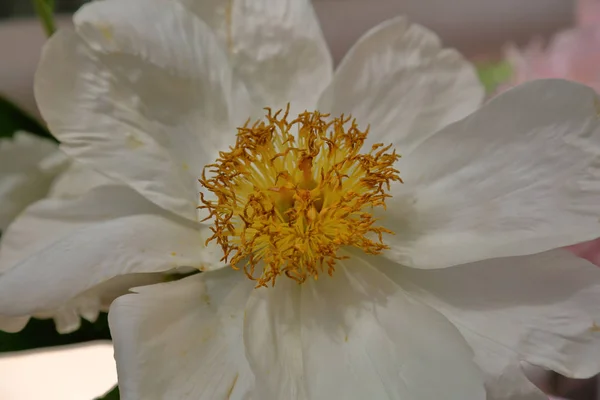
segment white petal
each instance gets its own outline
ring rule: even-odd
[[[128,187],[112,185],[107,178],[75,162],[53,182],[48,198],[38,201],[23,211],[11,225],[0,240],[0,274],[14,267],[46,268],[45,263],[40,263],[36,266],[23,261],[34,254],[54,245],[61,240],[84,228],[117,218],[146,213],[161,213],[162,210]],[[81,324],[81,317],[93,322],[101,311],[107,311],[110,304],[116,297],[128,292],[128,288],[164,281],[164,274],[131,274],[118,276],[66,299],[64,303],[48,308],[44,302],[37,305],[34,316],[38,318],[54,318],[57,330],[61,333],[68,333],[77,330]],[[5,327],[0,322],[0,330],[14,331],[23,327]],[[50,286],[44,286],[37,291],[52,290]],[[36,274],[33,270],[29,279],[37,280]]]
[[[153,399],[189,399],[202,400],[247,398],[253,387],[253,377],[244,355],[242,331],[245,304],[254,285],[241,272],[226,269],[214,272],[204,273],[173,282],[136,289],[137,294],[127,295],[116,300],[109,313],[109,322],[114,341],[121,396],[122,400]]]
[[[420,143],[441,128],[468,115],[480,105],[485,93],[473,67],[455,50],[442,48],[439,38],[426,28],[410,23],[405,18],[395,18],[377,26],[362,37],[347,54],[336,72],[332,83],[319,102],[319,110],[331,113],[335,116],[352,114],[361,127],[372,126],[368,138],[370,143],[393,143],[400,154],[407,155]]]
[[[57,145],[49,140],[40,138],[34,135],[23,132],[17,132],[13,138],[0,138],[0,231],[5,230],[12,220],[29,204],[45,196],[55,175],[55,171],[48,171],[43,168],[43,161],[59,151]]]
[[[0,274],[16,266],[22,261],[79,229],[114,218],[143,213],[161,213],[160,209],[126,186],[112,186],[107,178],[75,162],[71,165],[53,181],[48,197],[33,204],[24,210],[12,223],[0,240]],[[107,311],[111,301],[132,287],[165,280],[163,274],[131,274],[117,277],[77,295],[56,308],[47,309],[44,304],[39,304],[34,316],[40,318],[54,318],[57,330],[61,333],[71,333],[81,326],[81,317],[93,322],[101,311]],[[14,318],[0,317],[0,330],[15,331],[22,329],[29,318],[24,316]],[[37,268],[45,268],[45,263],[40,263]],[[8,324],[13,319],[17,322]]]
[[[3,331],[11,333],[15,333],[21,331],[27,324],[29,320],[29,316],[21,317],[8,317],[0,315],[0,331]]]
[[[160,209],[126,186],[102,186],[110,183],[108,179],[78,163],[73,163],[54,180],[46,198],[39,201],[24,210],[13,222],[0,240],[0,274],[10,269],[30,256],[78,229],[117,217],[148,212],[160,212]],[[41,318],[54,318],[59,333],[71,333],[81,326],[81,317],[93,322],[101,310],[107,310],[107,304],[119,295],[126,293],[130,287],[164,280],[164,276],[157,274],[134,274],[116,278],[78,295],[55,309],[44,309],[46,304],[40,304],[35,316]],[[23,329],[30,316],[20,317],[0,317],[0,330],[14,332]],[[45,264],[39,263],[38,268],[44,268]]]
[[[441,312],[461,330],[477,354],[476,359],[489,378],[487,384],[499,399],[513,399],[501,370],[516,370],[518,361],[525,361],[534,365],[554,370],[565,376],[577,378],[587,378],[600,372],[600,308],[597,303],[600,296],[600,269],[588,262],[578,258],[564,250],[555,250],[530,256],[495,259],[439,270],[417,270],[392,264],[380,267],[412,295]],[[498,393],[508,393],[504,397]]]
[[[225,55],[208,27],[176,2],[149,2],[138,0],[124,1],[96,1],[82,8],[74,18],[78,35],[68,31],[59,32],[49,40],[43,52],[36,76],[35,91],[39,107],[51,130],[62,143],[62,148],[73,157],[125,182],[155,203],[186,218],[195,220],[199,189],[197,180],[205,164],[214,161],[218,150],[235,137],[235,128],[248,117],[246,93],[236,85]]]
[[[39,169],[44,159],[50,156],[58,150],[57,144],[48,139],[45,139],[27,132],[18,132],[11,138],[4,138],[0,139],[0,147],[2,166],[0,170],[4,173],[13,172],[18,172],[30,169]]]
[[[259,107],[285,108],[290,101],[292,115],[305,110],[314,110],[320,94],[330,82],[333,69],[332,60],[315,13],[310,0],[284,0],[272,1],[266,0],[206,1],[180,0],[212,27],[219,38],[222,45],[229,53],[230,59],[236,73],[241,77]]]
[[[207,265],[214,263],[214,257],[203,245],[206,238],[206,229],[182,220],[175,220],[159,215],[141,214],[121,217],[75,230],[32,255],[10,269],[0,276],[0,315],[13,316],[29,315],[39,311],[57,308],[81,293],[116,276],[134,273],[163,272],[184,266],[202,269]]]
[[[408,400],[453,399],[485,399],[485,393],[480,372],[472,361],[472,352],[454,326],[441,315],[422,303],[413,300],[395,284],[368,263],[354,258],[337,267],[331,279],[327,276],[300,285],[278,282],[274,288],[261,288],[253,292],[247,306],[244,337],[249,363],[255,374],[258,389],[264,390],[260,398],[277,399],[290,398],[329,399],[393,399]],[[377,263],[379,257],[370,259]]]
[[[78,162],[71,162],[69,166],[60,174],[55,178],[49,191],[47,197],[54,198],[73,198],[82,196],[86,194],[90,191],[98,187],[106,185],[114,185],[118,183]],[[114,205],[119,208],[122,205]]]
[[[405,183],[392,188],[384,223],[396,233],[386,239],[392,248],[385,254],[400,264],[421,268],[440,268],[495,257],[531,254],[588,240],[600,236],[600,122],[598,97],[592,89],[579,84],[558,80],[541,80],[527,83],[500,95],[472,115],[442,130],[424,142],[398,164]]]
[[[303,361],[303,353],[301,337],[301,329],[302,323],[300,305],[301,287],[289,278],[281,278],[273,288],[262,288],[253,291],[247,305],[246,315],[244,319],[244,338],[248,360],[255,375],[256,383],[256,397],[263,400],[296,399],[308,399]]]
[[[193,0],[176,0],[182,4],[198,17],[202,19],[211,29],[222,47],[228,50],[227,47],[228,37],[231,37],[233,1],[211,0],[205,0],[201,1]]]
[[[100,308],[98,297],[84,297],[78,296],[69,301],[64,305],[49,312],[36,312],[36,318],[53,318],[57,332],[63,334],[73,333],[81,327],[81,319],[82,317],[91,322],[95,322],[99,316]],[[128,293],[126,291],[121,294]]]
[[[96,322],[100,312],[108,312],[110,306],[113,301],[120,296],[129,293],[131,288],[164,282],[167,277],[162,273],[138,273],[117,276],[91,288],[69,300],[57,308],[49,309],[43,309],[43,307],[35,312],[34,317],[40,319],[53,318],[57,332],[64,334],[74,332],[80,328],[82,318],[91,322]],[[6,330],[1,325],[2,318],[0,318],[0,330]],[[28,321],[28,317],[15,317],[12,319],[24,318]]]
[[[9,227],[0,240],[0,273],[8,270],[29,257],[79,230],[96,224],[131,215],[149,213],[160,213],[161,209],[148,201],[134,191],[125,186],[112,186],[98,186],[82,196],[71,198],[50,197],[36,202],[23,211]],[[59,188],[59,194],[64,194],[67,189],[64,178]],[[42,264],[37,269],[46,268]]]
[[[475,360],[481,367],[485,375],[486,382],[487,396],[486,400],[548,400],[548,396],[530,381],[524,371],[519,360],[519,355],[510,349],[493,341],[487,337],[483,337],[467,329],[462,330],[463,335],[469,343],[476,351]]]

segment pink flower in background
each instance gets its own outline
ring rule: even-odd
[[[576,81],[593,87],[600,93],[600,0],[579,0],[577,3],[575,27],[557,34],[545,45],[542,40],[535,40],[522,50],[511,45],[506,51],[505,56],[514,71],[510,81],[500,87],[500,91],[529,80],[548,78],[561,78]],[[600,239],[591,241],[568,247],[568,249],[580,257],[600,266]]]
[[[512,86],[532,79],[551,78],[562,78],[577,81],[593,87],[600,92],[600,0],[581,0],[577,3],[576,22],[576,27],[559,33],[546,45],[540,40],[536,40],[524,49],[518,49],[512,45],[506,52],[506,57],[513,68],[514,74],[508,85]]]
[[[567,249],[574,253],[574,254],[591,262],[595,264],[600,266],[600,239],[597,239],[590,241],[567,247]]]
[[[577,3],[576,15],[577,19],[577,24],[582,27],[585,26],[591,27],[600,25],[600,1],[596,0],[579,0]]]

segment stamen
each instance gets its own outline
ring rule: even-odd
[[[223,259],[237,269],[241,264],[246,275],[260,286],[274,285],[277,278],[284,275],[301,283],[311,276],[316,280],[321,273],[334,274],[336,261],[347,257],[338,253],[343,246],[357,247],[369,254],[378,254],[388,248],[383,242],[383,233],[393,233],[387,229],[375,225],[376,221],[371,212],[374,207],[384,207],[391,181],[402,181],[393,165],[399,157],[391,146],[373,145],[368,153],[359,153],[369,132],[359,130],[355,120],[348,116],[334,118],[316,111],[303,113],[289,122],[289,107],[274,113],[268,108],[265,120],[239,128],[235,146],[220,154],[216,162],[205,167],[200,183],[217,197],[212,201],[201,195],[202,208],[209,210],[208,219],[214,219],[213,234],[207,241],[215,241],[223,248]]]

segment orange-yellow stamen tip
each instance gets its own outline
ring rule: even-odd
[[[402,181],[393,165],[399,157],[391,146],[373,145],[368,153],[359,153],[369,132],[359,130],[355,120],[348,116],[336,118],[317,112],[305,112],[289,122],[289,109],[273,112],[269,108],[264,120],[239,128],[235,146],[228,151],[220,153],[216,163],[205,166],[200,183],[217,197],[211,201],[201,195],[202,206],[214,221],[212,240],[216,241],[224,251],[223,260],[229,262],[235,269],[241,262],[247,277],[257,281],[257,286],[275,285],[276,278],[283,274],[301,283],[311,276],[316,279],[321,272],[333,273],[336,261],[345,258],[339,251],[344,246],[357,247],[370,254],[377,254],[388,247],[383,242],[382,233],[393,233],[382,227],[375,226],[375,219],[370,211],[374,207],[384,207],[391,181]]]

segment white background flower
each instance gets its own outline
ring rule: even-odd
[[[160,216],[144,214],[86,230],[40,253],[49,286],[16,273],[0,279],[0,313],[28,312],[40,299],[57,302],[95,281],[122,273],[158,271],[176,266],[219,268],[219,252],[202,246],[205,228],[197,222],[198,175],[234,137],[235,129],[264,106],[281,107],[290,102],[294,113],[304,108],[355,115],[360,124],[371,124],[369,143],[391,141],[403,157],[398,164],[406,184],[394,186],[382,221],[397,234],[386,239],[392,248],[379,257],[357,254],[339,263],[335,274],[299,285],[282,277],[275,287],[258,289],[241,272],[223,268],[169,283],[144,287],[115,301],[110,314],[123,398],[295,398],[486,399],[478,367],[483,371],[488,399],[543,399],[542,395],[524,376],[518,364],[521,359],[578,378],[600,371],[600,334],[595,328],[600,312],[595,305],[600,285],[600,271],[574,256],[550,249],[599,236],[598,157],[600,134],[596,94],[589,88],[561,81],[538,81],[507,92],[468,117],[481,103],[482,91],[471,66],[452,50],[442,49],[438,39],[425,29],[397,18],[373,29],[358,42],[335,72],[309,2],[301,1],[165,2],[108,0],[87,5],[75,17],[75,32],[58,32],[46,46],[36,79],[36,95],[44,118],[70,155],[126,184],[165,211]],[[10,304],[7,299],[34,292],[36,296]]]

